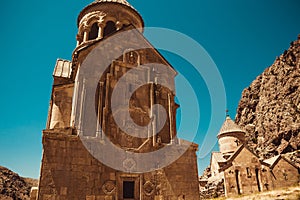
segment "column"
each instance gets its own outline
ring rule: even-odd
[[[116,29],[117,31],[121,29],[123,25],[120,21],[118,21],[115,23]]]
[[[99,22],[101,23],[98,23],[98,28],[99,26],[98,33],[98,38],[101,38],[99,39],[103,38],[103,33],[105,25],[103,22]]]
[[[77,46],[79,46],[82,42],[83,41],[82,34],[81,36],[79,32],[76,37],[77,42]]]
[[[84,27],[83,31],[84,29],[84,33],[83,42],[87,42],[88,40],[88,31],[89,31],[88,27]]]

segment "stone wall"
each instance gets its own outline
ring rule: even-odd
[[[281,158],[278,162],[270,172],[271,185],[274,189],[287,187],[290,186],[295,186],[298,184],[299,180],[299,176],[298,169],[293,166],[288,162],[284,159]]]
[[[261,187],[261,165],[259,159],[253,154],[248,150],[244,147],[242,150],[232,163],[232,166],[226,169],[224,173],[225,179],[225,186],[226,196],[232,196],[240,194],[245,194],[254,193],[259,191],[258,186],[258,184],[256,176],[256,168],[258,171],[258,177],[260,185],[260,189],[261,191],[265,190]],[[236,176],[238,176],[238,183],[237,185],[237,180]],[[238,186],[239,184],[240,191],[238,191]],[[238,175],[235,174],[238,173]]]
[[[191,147],[176,161],[170,165],[162,169],[142,174],[133,174],[117,171],[104,165],[93,157],[85,148],[79,137],[72,132],[72,129],[46,130],[43,134],[43,144],[44,150],[39,188],[38,200],[63,200],[76,199],[80,200],[84,199],[95,200],[109,199],[122,200],[122,196],[123,180],[130,180],[135,181],[135,199],[141,199],[150,200],[159,198],[162,199],[178,199],[182,198],[195,200],[199,198],[199,188],[197,176],[196,147]]]

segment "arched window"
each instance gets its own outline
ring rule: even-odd
[[[88,40],[92,40],[97,38],[98,36],[99,27],[98,26],[96,21],[92,26],[90,30]]]
[[[108,21],[106,24],[105,28],[104,29],[103,35],[104,37],[113,33],[116,31],[116,27],[114,22],[112,21]]]

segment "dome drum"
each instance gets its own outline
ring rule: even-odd
[[[238,147],[244,143],[245,143],[245,132],[228,116],[227,116],[225,121],[219,132],[219,133],[217,137],[218,139],[220,152],[224,155],[228,155],[236,151]]]
[[[82,10],[78,17],[78,27],[77,42],[77,46],[88,41],[96,39],[100,39],[117,31],[121,29],[122,27],[130,25],[130,24],[142,31],[144,23],[140,15],[125,1],[117,0],[119,1],[107,1],[103,0],[101,1],[96,1],[88,6]]]
[[[226,154],[233,153],[243,142],[238,139],[235,137],[231,136],[227,136],[227,137],[220,138],[219,141],[219,145],[220,151],[222,154]]]

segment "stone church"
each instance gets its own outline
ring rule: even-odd
[[[209,169],[210,167],[211,176],[207,179],[200,180],[201,190],[206,190],[202,187],[208,183],[216,182],[214,183],[222,182],[224,183],[225,195],[227,197],[243,194],[248,194],[276,189],[285,187],[294,186],[299,183],[299,172],[296,166],[281,155],[276,156],[266,160],[261,160],[254,152],[249,149],[245,143],[245,133],[228,115],[217,136],[218,138],[220,152],[212,152],[210,163]]]
[[[77,23],[78,27],[77,45],[73,52],[71,61],[58,59],[53,74],[53,83],[47,124],[42,136],[43,153],[39,183],[37,194],[31,199],[46,200],[153,200],[187,199],[192,200],[199,199],[199,188],[196,153],[198,145],[176,138],[176,109],[180,106],[175,103],[174,77],[177,73],[164,57],[151,45],[143,35],[144,22],[139,13],[125,0],[96,0],[84,8],[79,14]]]

